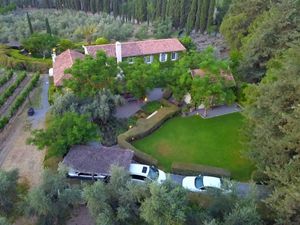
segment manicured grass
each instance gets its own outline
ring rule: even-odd
[[[203,119],[199,116],[187,117],[178,117],[171,119],[164,124],[159,129],[148,136],[142,139],[136,141],[132,144],[139,149],[157,158],[160,164],[166,171],[170,171],[172,162],[194,163],[219,167],[227,169],[232,172],[232,178],[242,181],[248,180],[254,167],[247,159],[242,156],[245,149],[242,140],[241,130],[243,125],[243,119],[242,115],[238,113],[222,116],[210,119]]]
[[[162,104],[158,101],[151,101],[153,102],[149,102],[143,106],[142,105],[142,110],[149,114],[153,113],[154,112],[160,108]]]

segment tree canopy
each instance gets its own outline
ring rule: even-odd
[[[53,117],[46,129],[40,129],[32,131],[32,137],[28,138],[27,142],[36,145],[39,149],[43,149],[47,147],[50,156],[64,156],[68,151],[72,145],[80,144],[84,144],[88,142],[97,138],[97,133],[96,126],[88,120],[88,116],[84,115],[79,115],[73,112],[66,112],[60,117]]]
[[[299,77],[300,73],[299,54],[300,47],[299,43],[288,50],[283,54],[270,62],[266,78],[256,87],[257,91],[251,93],[255,94],[256,100],[246,108],[245,114],[248,120],[249,128],[247,133],[249,138],[249,155],[256,164],[259,170],[266,174],[270,178],[275,190],[268,200],[270,207],[276,212],[277,216],[278,224],[297,224],[299,221],[299,210],[300,200],[298,196],[300,191],[294,188],[299,184],[299,169],[300,161],[299,152],[300,132],[299,127],[300,85]]]
[[[115,58],[107,57],[105,53],[99,50],[95,58],[88,56],[81,60],[76,60],[72,67],[64,72],[72,75],[72,79],[68,79],[64,80],[64,86],[73,91],[77,95],[81,97],[85,97],[94,96],[96,92],[104,88],[110,89],[112,91],[116,90],[116,77],[119,72]]]

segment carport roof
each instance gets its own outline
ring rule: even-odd
[[[134,154],[132,150],[122,149],[116,146],[111,147],[79,145],[72,147],[72,148],[64,158],[63,163],[67,166],[79,172],[86,173],[109,175],[111,166],[113,165],[117,166],[122,167],[127,170],[132,160]]]

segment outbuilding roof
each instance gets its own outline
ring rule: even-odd
[[[191,74],[193,78],[198,76],[199,77],[203,77],[207,74],[205,70],[203,69],[193,69],[195,70],[191,70]],[[224,71],[225,70],[220,70],[220,74],[225,80],[230,81],[235,81],[234,77],[233,77],[232,73]]]
[[[55,86],[61,86],[63,81],[63,79],[69,78],[70,76],[70,74],[64,74],[64,71],[69,68],[71,68],[73,64],[77,58],[81,59],[84,58],[84,54],[81,53],[73,50],[68,49],[59,55],[55,58],[55,62],[53,64],[53,74],[54,82]]]
[[[186,49],[177,38],[171,38],[169,39],[146,40],[144,41],[122,42],[121,45],[122,53],[122,57],[129,57],[138,56],[151,55],[163,53],[174,52],[178,52],[185,51]],[[115,44],[107,44],[103,45],[99,45],[85,46],[86,50],[87,50],[87,54],[94,56],[96,55],[97,51],[101,50],[105,51],[108,56],[112,57],[116,57],[116,55]]]
[[[100,174],[105,175],[109,175],[111,166],[114,165],[122,167],[127,170],[128,170],[134,154],[132,150],[127,150],[120,148],[116,146],[112,147],[97,146],[89,145],[77,145],[72,148],[64,158],[63,163],[67,166],[75,170],[83,173]]]

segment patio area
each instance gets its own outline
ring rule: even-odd
[[[188,113],[187,117],[188,116],[200,115],[203,119],[212,118],[219,116],[225,115],[233,113],[240,112],[242,111],[242,109],[237,103],[233,103],[235,104],[229,106],[227,105],[218,106],[214,107],[211,109],[207,110],[207,114],[205,118],[204,114],[205,116],[205,112],[204,108],[198,109],[195,110],[189,113]]]

